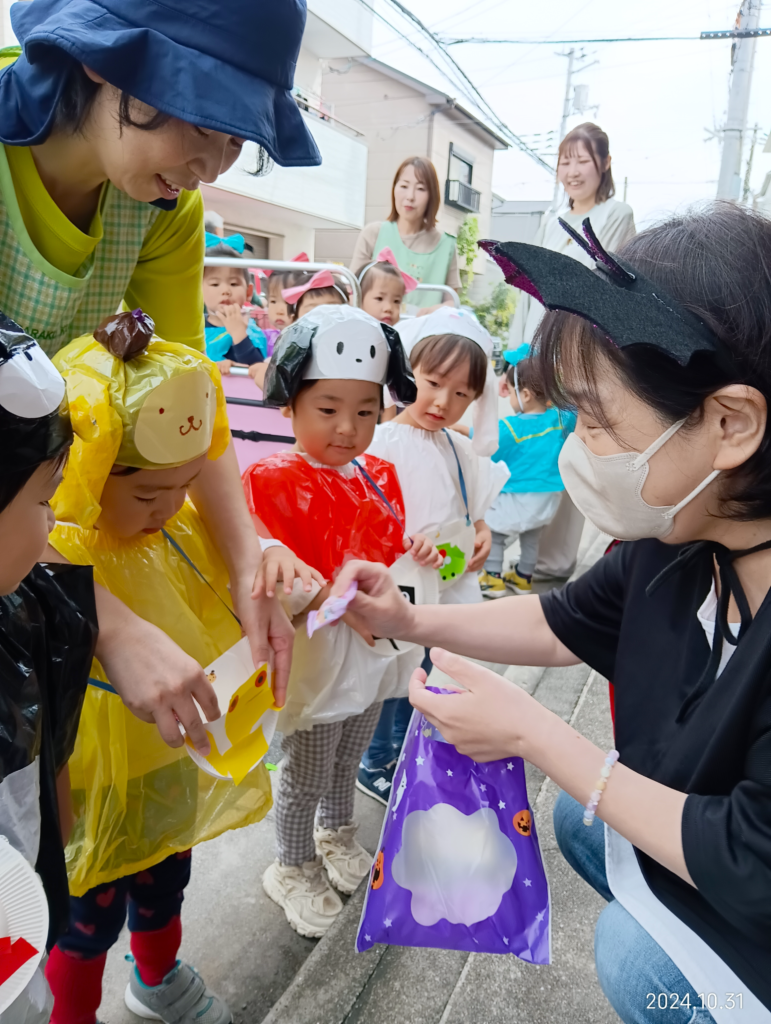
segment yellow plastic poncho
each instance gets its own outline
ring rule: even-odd
[[[241,629],[231,614],[227,570],[200,517],[189,502],[164,528],[214,588],[210,589],[162,533],[121,540],[93,527],[104,482],[114,462],[129,465],[156,453],[164,433],[137,441],[137,424],[147,411],[159,421],[174,409],[173,394],[164,383],[203,369],[217,394],[198,389],[197,406],[187,393],[184,411],[204,426],[206,405],[211,408],[209,457],[225,449],[230,434],[219,416],[221,391],[217,368],[186,347],[153,342],[142,355],[115,369],[114,378],[103,372],[114,358],[91,339],[78,339],[59,353],[56,362],[65,376],[76,435],[74,450],[53,503],[58,521],[50,543],[72,563],[94,565],[94,577],[137,614],[154,623],[204,668],[240,640]],[[175,852],[263,818],[272,804],[269,776],[262,763],[238,785],[202,773],[183,748],[169,749],[154,727],[133,717],[117,695],[91,684],[86,695],[74,754],[69,763],[76,824],[66,852],[71,894],[80,896],[96,885],[148,868]],[[169,459],[182,450],[173,438],[162,454]],[[96,659],[91,674],[95,681],[109,682]],[[143,401],[136,401],[136,390],[141,390]]]

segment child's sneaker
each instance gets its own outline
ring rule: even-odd
[[[358,842],[355,838],[358,825],[342,825],[338,831],[316,826],[314,837],[317,853],[322,859],[331,883],[341,892],[348,894],[353,893],[363,879],[368,876],[374,859]]]
[[[387,806],[391,790],[397,762],[393,762],[383,768],[370,769],[360,762],[356,784],[356,788],[382,804]]]
[[[324,872],[321,857],[317,858],[300,866],[285,866],[276,861],[268,867],[263,876],[263,888],[267,895],[284,910],[288,922],[301,936],[312,938],[321,938],[335,921],[343,906],[339,896],[330,885]]]
[[[484,597],[493,598],[503,597],[507,595],[506,585],[501,577],[483,570],[478,576],[480,588]]]
[[[196,969],[178,960],[176,965],[158,986],[148,986],[143,983],[136,968],[132,969],[128,985],[124,995],[124,1001],[129,1010],[142,1018],[163,1021],[167,1024],[232,1024],[232,1015],[224,1001],[210,991]]]
[[[525,575],[520,573],[518,565],[513,570],[503,574],[503,581],[516,592],[520,594],[528,594],[532,593],[532,575]]]

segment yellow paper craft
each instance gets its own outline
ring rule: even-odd
[[[251,655],[247,639],[243,639],[210,666],[206,672],[222,706],[227,705],[227,712],[218,719],[206,724],[207,736],[211,745],[211,753],[205,757],[194,748],[187,736],[185,740],[190,756],[208,773],[223,778],[231,778],[237,786],[258,765],[267,752],[274,732],[278,715],[272,691],[272,677],[267,662],[250,673],[245,681],[233,689],[235,679],[251,666]]]

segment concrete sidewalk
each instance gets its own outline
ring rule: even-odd
[[[557,788],[527,764],[528,790],[538,820],[539,834],[550,883],[553,915],[552,967],[534,967],[512,957],[380,946],[362,955],[353,950],[365,887],[351,897],[333,929],[319,942],[301,938],[287,925],[283,913],[262,892],[261,875],[273,858],[273,811],[260,824],[227,834],[196,849],[183,912],[184,932],[181,956],[198,968],[210,986],[229,1002],[236,1024],[465,1024],[545,1024],[564,1020],[574,1024],[610,1024],[618,1021],[599,988],[593,962],[593,928],[604,902],[570,870],[557,849],[550,818]],[[612,745],[607,685],[584,665],[561,669],[495,667],[606,750]],[[131,966],[123,959],[130,948],[126,931],[108,957],[100,1019],[106,1024],[138,1024],[139,1019],[124,1007],[123,994]],[[356,811],[362,844],[373,853],[377,848],[383,807],[357,792]],[[586,530],[578,573],[601,555],[606,541],[594,531]]]

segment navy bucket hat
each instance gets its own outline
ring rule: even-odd
[[[11,6],[11,21],[24,53],[0,74],[0,142],[12,145],[35,145],[47,138],[74,60],[90,67],[112,85],[164,113],[206,129],[230,134],[261,145],[275,162],[284,166],[318,165],[322,159],[291,93],[295,68],[306,20],[306,0],[66,0],[27,0]]]

